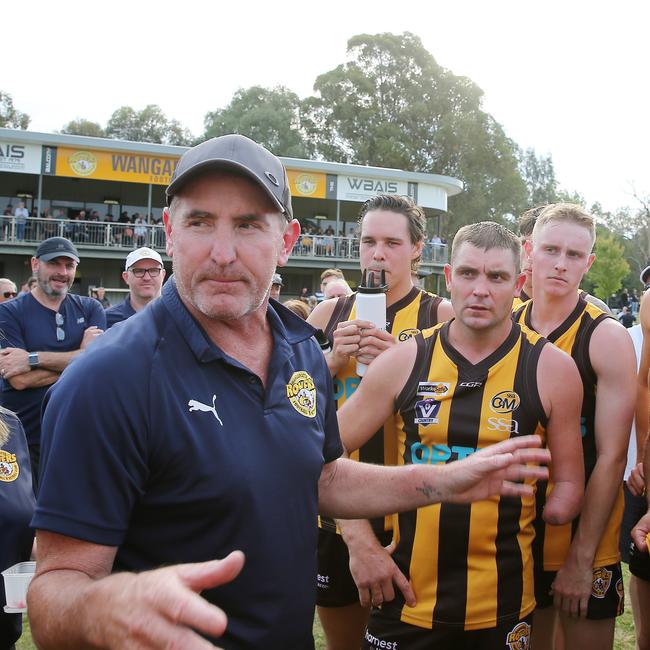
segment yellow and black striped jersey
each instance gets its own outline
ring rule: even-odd
[[[512,308],[513,311],[516,311],[518,309],[530,299],[530,295],[529,297],[522,289],[519,297],[514,298]]]
[[[590,361],[589,346],[592,334],[598,324],[611,316],[586,300],[586,293],[581,291],[574,309],[564,322],[546,337],[550,342],[572,356],[578,368],[583,384],[583,401],[581,413],[581,428],[585,475],[587,481],[595,465],[597,456],[595,433],[595,414],[597,378]],[[535,525],[537,535],[535,545],[535,562],[547,571],[556,571],[564,564],[578,520],[562,526],[546,525],[541,516],[546,497],[553,485],[544,486],[540,483],[538,490],[537,517]],[[594,567],[602,567],[619,561],[619,534],[623,508],[622,488],[594,558]],[[514,315],[515,320],[525,329],[533,331],[531,316],[534,305],[534,300],[522,306]]]
[[[427,628],[437,625],[457,626],[466,630],[490,628],[511,617],[519,619],[532,611],[535,605],[533,578],[532,542],[534,534],[535,500],[533,496],[521,498],[495,498],[467,505],[437,504],[394,516],[394,538],[398,545],[392,557],[413,585],[417,601],[414,608],[406,606],[401,592],[394,601],[382,605],[384,612],[409,624]],[[400,464],[446,463],[461,459],[479,449],[516,436],[538,433],[545,440],[546,415],[537,389],[537,367],[540,354],[546,340],[533,332],[525,332],[515,323],[503,344],[478,364],[469,363],[449,342],[449,322],[423,332],[416,339],[418,348],[413,371],[396,402],[395,422],[398,432],[398,460]]]
[[[388,307],[386,311],[386,329],[399,341],[407,340],[421,331],[438,323],[438,306],[443,299],[413,286],[406,296]],[[396,465],[396,436],[391,419],[379,430],[359,449],[350,454],[350,458],[373,464]],[[356,371],[356,360],[352,359],[334,378],[334,396],[337,401],[337,409],[342,407],[345,402],[355,391],[361,380]],[[338,323],[356,318],[356,294],[339,298],[324,331],[331,343]],[[390,530],[393,518],[389,517],[372,520],[374,532]],[[332,527],[334,523],[321,517],[321,526]]]

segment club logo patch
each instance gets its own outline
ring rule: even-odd
[[[416,328],[406,329],[401,331],[397,337],[399,342],[403,342],[415,336],[420,333],[420,330]]]
[[[419,395],[426,396],[432,395],[438,397],[442,397],[448,393],[450,386],[449,382],[419,382],[417,394]]]
[[[427,398],[423,400],[417,401],[415,405],[415,412],[414,423],[419,424],[434,424],[439,422],[437,416],[442,402],[432,398]]]
[[[506,643],[509,650],[528,650],[530,647],[530,638],[531,626],[527,623],[522,621],[515,626],[508,634],[506,638]]]
[[[603,599],[610,585],[612,576],[612,571],[607,570],[605,567],[595,569],[593,572],[592,595],[596,598]]]
[[[13,482],[18,478],[20,470],[17,460],[16,455],[0,449],[0,481],[7,482]]]
[[[314,382],[310,375],[304,371],[298,371],[293,373],[289,383],[286,386],[286,395],[292,405],[297,412],[306,417],[314,418],[316,414],[316,391]]]
[[[510,413],[516,410],[520,404],[520,397],[515,391],[503,391],[493,396],[490,402],[490,408],[495,412],[501,414]]]

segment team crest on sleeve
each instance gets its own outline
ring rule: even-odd
[[[417,328],[410,328],[401,331],[398,335],[398,342],[402,342],[406,341],[420,333],[420,330]]]
[[[316,414],[316,400],[317,394],[314,382],[310,375],[304,371],[294,372],[289,382],[286,386],[286,395],[292,405],[297,412],[306,417],[314,418]]]
[[[0,449],[0,481],[7,482],[14,482],[18,477],[20,471],[16,455]]]
[[[506,644],[509,650],[528,650],[530,647],[530,640],[531,626],[523,620],[515,626],[508,634],[506,638]]]
[[[610,571],[604,567],[594,569],[593,573],[592,592],[593,597],[601,599],[604,598],[611,582],[612,575],[612,571]]]

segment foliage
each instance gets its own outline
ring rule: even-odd
[[[596,258],[587,276],[593,284],[595,295],[602,300],[606,300],[620,289],[622,285],[622,281],[629,272],[629,266],[623,255],[624,249],[623,245],[617,241],[616,237],[603,229],[599,229],[596,245]]]
[[[313,152],[308,145],[301,129],[301,103],[299,97],[291,91],[281,86],[271,89],[255,86],[245,89],[239,89],[225,108],[210,112],[205,117],[205,128],[204,139],[231,133],[238,133],[249,137],[266,147],[277,155],[300,158],[309,158]]]
[[[106,137],[106,132],[99,123],[82,118],[78,118],[67,123],[61,130],[61,133],[74,135],[94,137]]]
[[[550,155],[544,156],[538,156],[533,148],[529,148],[521,155],[520,166],[520,171],[528,191],[527,206],[531,207],[550,204],[558,201],[560,197],[552,159]]]
[[[503,221],[507,214],[517,212],[526,202],[526,188],[518,169],[517,148],[493,117],[481,109],[482,91],[469,78],[457,76],[439,65],[417,37],[410,33],[399,35],[386,33],[377,35],[358,35],[348,41],[349,61],[318,77],[314,86],[317,96],[309,98],[303,103],[303,125],[315,153],[328,160],[450,175],[460,178],[465,184],[465,191],[454,199],[450,208],[448,234],[465,223],[488,218]]]
[[[14,108],[12,96],[10,94],[0,91],[0,127],[25,130],[28,128],[30,121],[30,116],[21,112]]]
[[[193,141],[193,135],[176,120],[168,120],[160,107],[151,103],[139,112],[129,106],[120,107],[111,116],[106,127],[106,135],[111,138],[131,141],[183,145],[190,145]]]

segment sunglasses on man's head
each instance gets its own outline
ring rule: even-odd
[[[17,292],[11,291],[6,291],[1,295],[3,295],[5,299],[12,298],[17,296]]]

